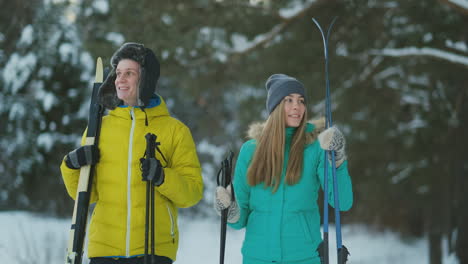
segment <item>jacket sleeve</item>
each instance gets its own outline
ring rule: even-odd
[[[236,229],[241,229],[247,225],[248,218],[251,212],[249,204],[250,194],[251,187],[248,185],[247,178],[247,172],[250,162],[255,146],[253,141],[248,141],[242,146],[236,163],[234,176],[234,180],[233,185],[235,194],[235,198],[237,202],[240,209],[240,216],[239,220],[235,223],[229,223],[229,226]]]
[[[60,168],[63,180],[67,191],[70,197],[75,200],[76,198],[77,191],[79,182],[80,173],[81,169],[72,169],[68,168],[65,162],[65,160],[66,156],[65,156],[62,161]],[[96,175],[93,179],[92,189],[90,201],[92,203],[96,202],[98,199],[98,197],[96,189]],[[86,131],[87,133],[86,129],[85,131],[82,138],[81,145],[83,146],[85,144],[86,140]]]
[[[339,206],[341,211],[345,211],[349,210],[352,206],[353,202],[353,198],[352,185],[351,178],[349,174],[347,165],[349,161],[345,160],[336,170],[336,176],[338,183],[338,190]],[[335,207],[333,181],[332,167],[330,162],[326,159],[328,163],[328,198],[329,204],[333,207]],[[325,161],[325,151],[321,150],[320,153],[318,169],[317,173],[319,176],[321,186],[323,191],[324,185],[325,166],[324,168]]]
[[[178,208],[186,208],[194,205],[200,201],[203,195],[203,182],[201,174],[201,168],[196,151],[196,147],[189,129],[184,125],[179,127],[177,131],[175,131],[173,145],[174,148],[172,156],[168,162],[169,166],[164,169],[165,178],[163,184],[156,188],[159,192],[173,202]]]

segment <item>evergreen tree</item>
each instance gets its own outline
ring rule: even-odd
[[[78,144],[85,122],[87,109],[80,109],[90,93],[87,88],[92,81],[88,73],[95,66],[87,54],[80,51],[80,40],[75,33],[69,15],[70,8],[67,3],[52,3],[48,1],[16,1],[6,3],[13,8],[2,8],[2,18],[21,18],[19,23],[2,23],[1,33],[9,38],[2,47],[2,73],[0,106],[0,116],[6,127],[0,131],[1,173],[1,186],[0,209],[17,209],[62,214],[71,212],[72,204],[70,199],[65,199],[67,196],[60,176],[59,165],[64,155]],[[17,13],[11,16],[12,9]]]

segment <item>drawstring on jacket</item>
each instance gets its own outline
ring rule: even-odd
[[[145,116],[145,126],[148,126],[148,119],[147,114],[145,110],[145,108],[141,107],[141,110],[144,112]]]

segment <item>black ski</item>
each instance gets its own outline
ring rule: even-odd
[[[81,264],[82,262],[84,242],[86,233],[88,214],[89,205],[92,188],[94,169],[94,165],[92,166],[84,166],[80,169],[80,173],[72,220],[65,263],[68,264]],[[98,140],[100,132],[101,122],[104,111],[104,109],[98,102],[98,92],[103,80],[103,67],[101,58],[99,57],[96,64],[95,83],[94,81],[93,87],[89,113],[85,145],[98,145]]]

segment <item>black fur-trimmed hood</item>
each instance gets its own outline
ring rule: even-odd
[[[123,102],[117,97],[115,84],[116,76],[116,68],[120,60],[125,59],[130,59],[136,61],[140,66],[140,81],[138,89],[138,95],[137,102],[140,107],[146,107],[149,103],[151,96],[154,94],[160,74],[160,65],[158,60],[152,50],[146,47],[142,44],[129,42],[121,46],[113,55],[110,61],[112,69],[106,79],[101,86],[99,92],[99,99],[101,104],[108,109],[113,109]]]

